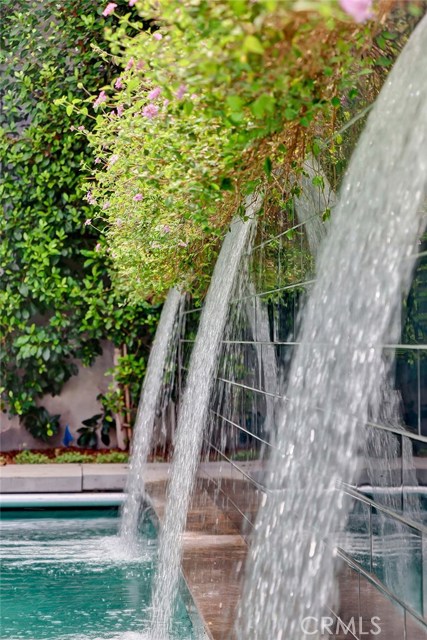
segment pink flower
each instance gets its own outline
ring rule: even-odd
[[[119,217],[116,221],[116,225],[117,227],[121,227],[123,224],[123,220],[120,218]]]
[[[149,119],[151,119],[158,115],[159,108],[158,106],[151,104],[149,104],[143,108],[142,114]]]
[[[153,34],[153,38],[157,40],[158,41],[159,41],[163,38],[162,34],[157,31]]]
[[[96,159],[95,157],[94,163],[97,164],[101,163],[101,160],[98,156]]]
[[[129,0],[129,3],[128,3],[130,7],[132,7],[136,4],[137,0]]]
[[[192,93],[190,97],[192,99],[190,100],[194,100],[197,99],[198,95],[196,93]]]
[[[144,68],[145,64],[143,60],[139,60],[136,65],[136,69],[138,70],[142,70]]]
[[[163,104],[166,109],[168,105],[169,105],[170,101],[169,99],[165,99],[163,103]]]
[[[170,233],[171,231],[171,227],[170,229],[169,225],[164,225],[163,224],[162,229],[164,233]]]
[[[122,78],[120,76],[116,81],[114,85],[115,88],[117,89],[121,89],[123,86]]]
[[[117,161],[119,158],[120,157],[116,154],[114,154],[110,157],[109,162],[109,166],[113,166]]]
[[[91,224],[92,220],[93,219],[87,219],[84,224],[85,226],[89,226]]]
[[[102,90],[99,95],[98,97],[93,104],[94,108],[96,108],[107,100],[107,96],[104,90]]]
[[[179,247],[186,247],[189,245],[186,242],[182,241],[181,240],[178,244]]]
[[[78,128],[79,131],[85,131],[85,127],[82,125],[81,124]]]
[[[110,202],[108,201],[104,203],[102,208],[104,209],[102,210],[105,210],[109,208],[110,206]]]
[[[88,191],[86,195],[86,199],[88,203],[92,205],[96,205],[97,204],[96,200],[93,196],[91,192],[92,191]],[[89,224],[91,223],[91,219],[88,223]]]
[[[125,70],[130,70],[134,65],[134,59],[135,58],[131,57],[127,64],[125,68]]]
[[[181,100],[184,96],[187,90],[187,89],[186,85],[182,84],[178,89],[175,95],[178,100]]]
[[[365,21],[372,17],[372,0],[339,0],[341,6],[344,11],[353,18],[356,22],[360,23]]]
[[[98,252],[101,250],[101,244],[99,243],[97,243],[95,247],[95,251]]]
[[[120,117],[122,116],[124,109],[125,108],[121,105],[120,104],[117,108],[117,116]]]
[[[108,3],[106,7],[102,13],[103,16],[106,17],[113,13],[118,4],[112,2],[110,3]]]
[[[142,200],[143,197],[141,193],[136,194],[133,198],[133,201],[137,202]]]
[[[150,91],[148,95],[148,99],[151,101],[153,101],[157,99],[161,93],[161,88],[159,87],[157,87]]]

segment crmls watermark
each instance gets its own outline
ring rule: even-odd
[[[352,638],[356,635],[361,638],[364,636],[369,637],[373,637],[378,636],[381,632],[381,619],[376,616],[367,621],[360,617],[359,618],[351,617],[347,623],[339,618],[326,617],[317,618],[309,616],[303,619],[301,623],[301,629],[306,637],[315,636],[334,636],[340,634]]]

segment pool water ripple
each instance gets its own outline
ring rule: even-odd
[[[130,553],[123,545],[117,533],[118,519],[109,517],[87,518],[68,518],[63,516],[56,518],[9,519],[0,521],[0,541],[1,576],[0,586],[1,612],[0,639],[5,640],[156,640],[146,633],[146,627],[150,618],[151,584],[156,559],[157,543],[151,523],[144,525],[137,547]],[[193,640],[192,625],[182,601],[178,603],[170,640]]]

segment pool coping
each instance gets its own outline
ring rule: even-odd
[[[78,493],[96,491],[121,491],[125,489],[129,466],[128,464],[114,463],[105,464],[85,463],[77,463],[61,464],[50,463],[42,464],[5,465],[0,467],[0,494],[51,493]],[[153,463],[154,467],[160,463]]]
[[[31,509],[78,508],[120,507],[125,500],[126,494],[122,492],[113,492],[83,493],[38,493],[30,494],[6,493],[0,494],[0,510]]]

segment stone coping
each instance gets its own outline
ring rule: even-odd
[[[117,463],[105,464],[88,463],[80,464],[76,463],[64,464],[53,464],[35,464],[7,465],[0,467],[0,493],[8,494],[15,493],[23,494],[30,493],[71,493],[105,491],[121,491],[125,489],[129,465]],[[170,466],[168,463],[148,463],[146,467],[146,483],[168,480]]]

